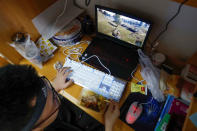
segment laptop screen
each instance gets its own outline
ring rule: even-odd
[[[107,36],[109,39],[111,36],[111,39],[123,42],[130,45],[130,44],[141,48],[144,45],[145,41],[146,38],[149,32],[151,24],[135,17],[133,17],[122,12],[117,11],[113,9],[110,9],[99,6],[96,6],[96,16],[97,28],[97,32]]]

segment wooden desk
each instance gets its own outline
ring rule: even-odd
[[[22,64],[29,64],[33,66],[38,71],[39,75],[42,75],[46,76],[49,80],[53,80],[56,75],[56,71],[54,68],[54,64],[58,61],[62,61],[63,63],[66,56],[62,53],[65,48],[66,47],[60,47],[55,53],[53,58],[48,61],[44,64],[43,68],[41,69],[34,65],[33,65],[28,61],[24,59],[19,63]],[[103,116],[104,115],[99,113],[84,107],[80,106],[78,101],[80,93],[82,89],[83,88],[75,84],[70,87],[61,91],[60,93],[66,98],[90,115],[100,122],[104,124],[104,120]],[[115,124],[114,129],[113,131],[133,131],[133,129],[119,119],[118,119]],[[129,82],[119,103],[120,107],[122,106],[127,97],[130,93],[130,82]],[[136,77],[140,80],[142,80],[142,78],[139,72],[140,69],[138,68],[135,74],[135,78]],[[83,47],[83,51],[87,48],[88,44],[80,44],[72,47],[79,47],[79,46]],[[137,81],[133,80],[131,81],[135,82]],[[89,38],[84,38],[87,39],[91,39]]]

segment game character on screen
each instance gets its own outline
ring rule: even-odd
[[[114,36],[116,38],[121,39],[120,32],[118,29],[116,29],[112,31],[112,36]]]

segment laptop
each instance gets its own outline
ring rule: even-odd
[[[126,13],[122,12],[118,10],[96,5],[95,8],[96,35],[90,44],[86,49],[80,58],[80,60],[87,58],[93,55],[98,56],[102,63],[110,70],[112,75],[127,81],[131,80],[131,73],[136,67],[138,63],[138,56],[137,49],[143,49],[148,36],[151,29],[151,22],[142,19]],[[100,64],[96,58],[91,58],[85,62],[104,72],[107,73],[109,72],[104,68]]]

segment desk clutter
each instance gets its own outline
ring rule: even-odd
[[[54,35],[51,39],[46,39],[43,37],[42,36],[35,42],[31,40],[30,34],[22,32],[19,32],[15,33],[11,39],[12,39],[13,43],[10,44],[10,46],[14,47],[18,53],[22,55],[23,57],[39,67],[40,68],[42,68],[44,62],[48,61],[49,59],[53,57],[53,53],[58,49],[58,46],[69,47],[73,46],[77,44],[79,44],[82,42],[78,42],[81,40],[83,34],[82,31],[82,27],[81,22],[77,19],[75,19],[72,21],[61,30]]]
[[[160,113],[163,107],[164,103],[165,102],[160,103],[152,97],[150,92],[148,92],[148,95],[144,95],[140,93],[131,93],[127,98],[123,105],[120,109],[120,119],[128,125],[137,131],[140,131],[145,129],[148,131],[154,130],[154,128],[156,124]],[[132,107],[132,105],[136,102],[139,104],[137,105],[141,105],[140,114],[136,113],[138,112],[138,110],[136,106]],[[131,108],[135,108],[133,110],[129,109]],[[131,120],[131,124],[130,122]]]
[[[63,67],[70,67],[70,70],[72,70],[68,77],[69,79],[73,79],[75,84],[77,84],[83,87],[96,93],[97,94],[102,96],[108,99],[115,100],[113,101],[119,102],[120,99],[126,86],[127,82],[113,76],[112,76],[109,71],[109,74],[107,74],[98,70],[85,65],[85,64],[82,63],[85,61],[79,62],[78,62],[71,60],[68,58],[66,58],[65,62]]]
[[[59,32],[55,34],[52,38],[55,43],[59,46],[69,46],[76,45],[74,44],[80,40],[82,36],[82,32],[80,31],[82,31],[81,27],[82,28],[81,24],[79,20],[76,19],[74,20],[66,26]]]
[[[17,32],[19,33],[14,34],[12,38],[13,43],[10,44],[11,46],[15,48],[17,52],[23,56],[23,57],[39,67],[40,68],[42,68],[43,64],[43,62],[47,62],[46,61],[53,57],[53,53],[57,48],[57,46],[56,46],[49,41],[42,37],[40,38],[39,39],[36,43],[30,39],[30,35],[26,33],[21,32]]]
[[[188,112],[190,102],[195,93],[195,88],[197,73],[197,67],[190,65],[186,65],[181,74],[180,75],[167,73],[164,69],[160,69],[152,65],[152,63],[148,57],[148,56],[140,54],[150,63],[147,65],[140,60],[139,59],[142,70],[141,68],[140,72],[142,76],[142,80],[137,79],[134,75],[132,75],[136,82],[131,82],[130,84],[131,92],[127,99],[121,108],[121,112],[120,119],[137,131],[140,130],[140,131],[145,129],[149,130],[160,131],[171,131],[182,130],[183,124],[185,119]],[[159,92],[154,90],[156,92],[151,92],[152,81],[157,83],[152,85],[157,85]],[[154,93],[159,94],[157,93],[164,95],[160,98],[164,99],[162,100],[157,98]],[[145,78],[148,76],[150,79]],[[147,94],[146,92],[147,89]]]
[[[89,34],[93,33],[93,24],[89,17],[82,22],[77,19],[74,20],[64,27],[49,40],[41,36],[36,43],[30,39],[30,35],[26,33],[17,33],[12,37],[13,43],[10,45],[15,48],[22,56],[39,67],[42,68],[44,62],[45,62],[52,58],[54,53],[60,45],[64,49],[62,53],[64,54],[66,58],[64,64],[58,61],[54,66],[57,70],[65,66],[70,67],[73,72],[69,75],[68,79],[74,79],[74,83],[84,87],[79,98],[79,104],[83,106],[91,109],[97,112],[104,113],[105,108],[110,99],[119,102],[124,94],[124,90],[129,90],[129,94],[120,110],[120,119],[128,125],[137,131],[146,129],[147,130],[163,131],[168,130],[181,130],[183,122],[186,116],[188,107],[195,92],[195,85],[197,82],[197,67],[191,65],[187,65],[180,75],[167,73],[165,69],[160,69],[155,66],[163,63],[166,58],[160,54],[155,54],[152,60],[141,50],[149,33],[151,25],[149,22],[145,21],[136,22],[135,18],[129,17],[124,20],[118,18],[122,15],[110,9],[100,6],[96,6],[96,12],[98,15],[96,19],[97,25],[97,34],[101,33],[106,43],[102,42],[104,40],[97,37],[91,42],[89,41],[80,41],[84,33]],[[74,46],[83,43],[90,43],[87,50],[83,52],[83,48]],[[138,70],[143,80],[136,77],[134,73]],[[106,12],[117,13],[113,17]],[[119,42],[121,39],[123,43],[114,44],[114,41]],[[130,47],[135,47],[135,49],[132,54]],[[95,66],[89,60],[96,61]],[[87,63],[94,66],[94,68],[87,66]],[[129,39],[125,39],[127,35]],[[121,75],[119,76],[113,74],[115,74]]]

